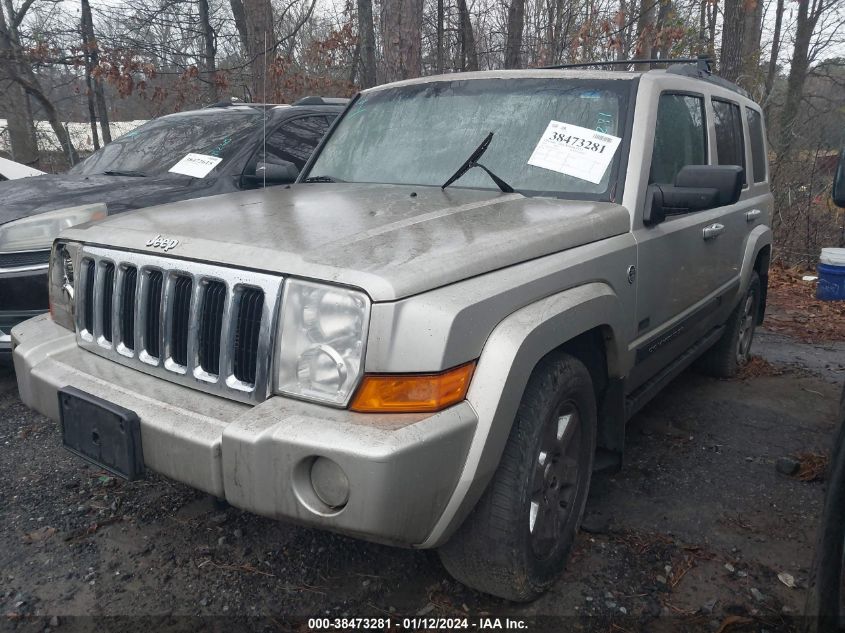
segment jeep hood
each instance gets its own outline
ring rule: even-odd
[[[70,174],[46,175],[0,183],[0,225],[18,219],[53,210],[90,204],[105,203],[110,214],[151,205],[157,205],[185,195],[203,195],[197,190],[211,185],[212,181],[170,174],[146,178],[102,175],[84,176]]]
[[[197,260],[334,282],[362,288],[376,301],[394,300],[528,260],[628,232],[630,221],[628,212],[618,204],[533,197],[470,189],[364,184],[298,184],[290,187],[226,194],[143,209],[65,231],[61,236],[93,244],[165,255],[161,248],[145,246],[157,236],[180,241],[165,256]]]

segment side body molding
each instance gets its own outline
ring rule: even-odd
[[[488,484],[499,462],[529,376],[534,367],[543,356],[575,337],[598,326],[606,326],[613,334],[613,341],[607,341],[608,367],[611,377],[624,375],[629,360],[625,355],[623,338],[625,313],[616,294],[608,284],[595,282],[564,291],[525,307],[508,316],[493,330],[484,347],[466,399],[476,412],[479,421],[456,487],[443,513],[431,533],[419,547],[430,548],[443,544],[460,525],[475,505]]]

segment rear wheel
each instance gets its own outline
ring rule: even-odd
[[[590,373],[580,361],[564,353],[555,353],[543,359],[530,378],[521,402],[498,468],[489,486],[473,511],[455,535],[439,552],[443,564],[454,577],[472,588],[514,601],[527,601],[538,597],[552,584],[562,571],[582,518],[591,476],[596,439],[596,404]]]
[[[749,361],[760,306],[761,292],[761,282],[757,272],[753,271],[747,292],[730,316],[726,324],[724,332],[718,342],[697,361],[696,368],[703,373],[719,378],[732,378],[736,376],[740,368]]]

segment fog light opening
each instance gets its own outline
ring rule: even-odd
[[[311,465],[310,478],[312,489],[319,500],[331,509],[336,510],[342,509],[347,504],[349,497],[349,481],[345,473],[337,463],[325,457],[317,457]]]

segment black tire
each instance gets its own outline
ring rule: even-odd
[[[832,452],[831,462],[827,473],[828,485],[823,512],[818,534],[816,551],[808,585],[807,602],[805,611],[808,633],[835,633],[842,630],[842,626],[845,622],[845,606],[843,602],[845,579],[843,560],[843,551],[845,543],[845,390],[843,390],[839,416],[839,426]]]
[[[583,515],[592,472],[596,441],[596,406],[592,380],[586,367],[574,357],[556,352],[544,357],[530,377],[498,467],[488,487],[471,513],[456,533],[439,551],[440,559],[451,575],[469,587],[500,597],[521,602],[533,600],[542,594],[562,572]]]
[[[759,275],[753,270],[747,292],[728,318],[722,336],[696,363],[696,369],[702,373],[718,378],[732,378],[736,376],[740,368],[748,362],[761,302],[761,283]]]

